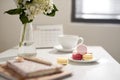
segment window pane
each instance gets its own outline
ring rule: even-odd
[[[76,12],[74,13],[76,13],[75,17],[77,18],[92,19],[120,19],[120,0],[76,0],[76,4],[75,9],[76,7]]]
[[[110,0],[83,0],[83,1],[82,5],[83,3],[82,7],[83,5],[82,12],[85,13],[110,13],[111,12],[110,9],[111,11],[110,6]]]

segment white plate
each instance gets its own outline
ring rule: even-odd
[[[55,49],[59,51],[66,52],[72,52],[74,50],[72,49],[65,49],[60,45],[56,45],[58,46],[54,46]]]
[[[86,61],[88,60],[75,60],[71,58],[73,57],[69,57],[69,60],[75,62],[87,62],[85,63],[90,62],[94,62],[98,61],[98,58],[94,58],[91,60]]]

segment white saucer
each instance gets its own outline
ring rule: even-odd
[[[73,57],[69,57],[69,60],[75,62],[83,63],[94,62],[98,61],[98,58],[94,58],[91,60],[87,60],[89,61],[85,60],[75,60],[71,58]]]
[[[55,49],[62,52],[72,52],[74,50],[72,49],[65,49],[60,45],[56,45],[58,46],[54,46]]]

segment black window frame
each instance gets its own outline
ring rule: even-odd
[[[120,24],[120,20],[118,19],[88,19],[80,18],[76,18],[75,16],[76,12],[75,14],[76,10],[75,8],[76,4],[76,0],[72,0],[72,4],[71,17],[71,21],[74,22],[79,22],[92,23],[114,23],[112,24],[116,23],[114,24]]]

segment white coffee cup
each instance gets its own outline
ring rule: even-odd
[[[83,38],[76,35],[60,35],[58,39],[59,43],[63,48],[64,49],[71,49],[75,48],[79,41],[79,44],[83,44],[84,40]]]

